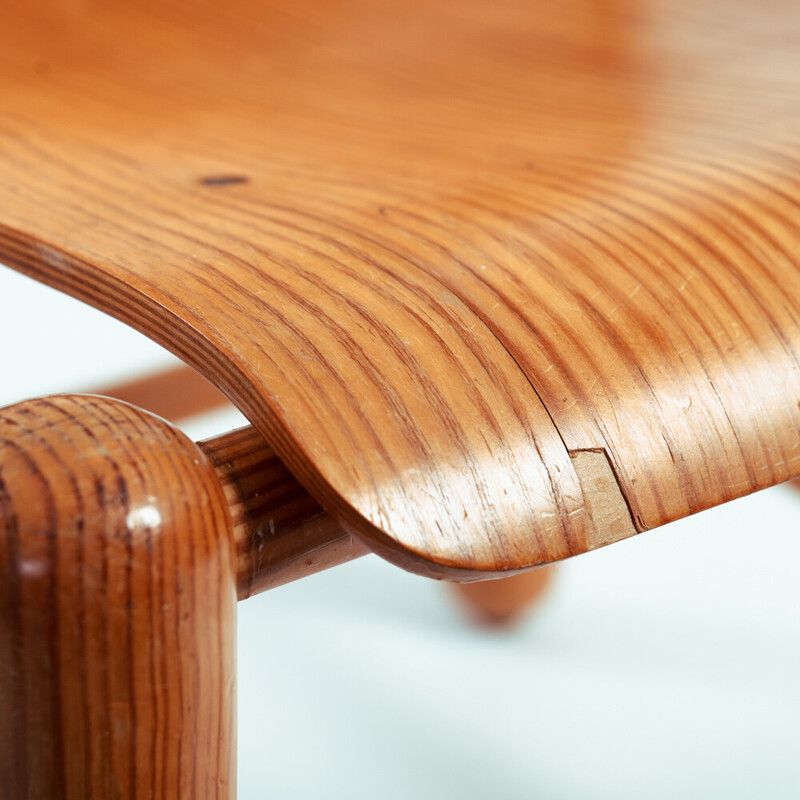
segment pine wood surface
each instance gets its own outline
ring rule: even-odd
[[[322,508],[319,504],[298,482],[255,429],[249,426],[198,443],[215,470],[226,498],[233,525],[233,538],[237,555],[237,592],[240,601],[265,590],[306,576],[370,552]]]
[[[583,551],[798,475],[800,220],[797,174],[800,121],[800,5],[781,2],[683,0],[362,2],[131,0],[127,2],[10,2],[3,4],[0,37],[0,259],[119,317],[171,349],[215,383],[246,414],[318,503],[373,549],[410,569],[439,577],[513,571]]]
[[[247,426],[198,443],[213,465],[224,490],[233,524],[233,535],[237,556],[237,592],[239,600],[370,553],[365,546],[341,527],[297,481],[254,428]],[[94,393],[128,402],[176,422],[189,416],[227,404],[227,400],[196,372],[190,368],[182,366],[130,381],[108,385]],[[543,567],[501,579],[451,584],[453,594],[470,618],[479,624],[494,627],[512,625],[540,601],[552,579],[553,567]]]
[[[9,800],[65,800],[149,798],[163,800],[235,797],[235,588],[231,517],[214,468],[197,446],[165,422],[129,406],[108,399],[83,396],[56,396],[0,408],[0,794]]]
[[[247,426],[201,441],[198,445],[214,468],[228,505],[236,554],[236,581],[239,600],[367,554],[369,550],[324,510],[291,473],[255,428]],[[131,404],[176,423],[184,418],[228,404],[226,398],[193,369],[183,366],[124,382],[107,385],[91,393]]]

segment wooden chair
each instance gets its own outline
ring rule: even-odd
[[[0,261],[116,316],[176,353],[240,408],[254,426],[195,444],[162,419],[113,398],[65,395],[19,403],[0,412],[0,717],[0,786],[8,798],[234,797],[234,601],[370,550],[419,575],[462,581],[512,575],[599,547],[800,474],[800,190],[797,179],[800,134],[800,9],[784,3],[574,0],[556,5],[523,1],[280,3],[265,0],[84,2],[7,0],[0,25]]]

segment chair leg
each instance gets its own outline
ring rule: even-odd
[[[453,591],[470,616],[480,624],[499,627],[513,624],[542,599],[552,579],[555,566],[546,566],[505,578],[471,583],[451,584]]]
[[[0,795],[9,800],[233,799],[235,795],[235,590],[231,524],[227,504],[212,466],[196,445],[162,420],[116,401],[93,397],[57,396],[0,409]]]

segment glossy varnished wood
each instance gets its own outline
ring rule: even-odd
[[[199,444],[212,462],[223,486],[233,521],[237,561],[237,590],[239,599],[243,600],[259,592],[306,576],[368,553],[368,549],[340,526],[296,480],[254,428],[248,427],[217,436]],[[174,421],[226,403],[226,399],[191,368],[179,367],[146,377],[107,386],[96,393],[134,403]],[[469,615],[481,624],[506,625],[520,618],[541,596],[549,583],[552,569],[541,568],[500,580],[457,583],[453,595],[463,604]],[[613,520],[605,520],[603,526],[611,537],[614,533]]]
[[[165,799],[234,798],[235,693],[235,591],[231,522],[227,504],[213,468],[200,449],[164,421],[112,400],[90,397],[57,396],[0,409],[0,785],[0,794],[9,800],[115,800],[143,798]]]
[[[800,7],[793,3],[705,0],[571,0],[556,4],[521,0],[366,3],[151,0],[75,3],[10,0],[0,27],[0,256],[15,267],[116,314],[176,352],[224,390],[322,506],[371,547],[410,569],[442,577],[516,570],[574,554],[800,474],[800,313],[798,184]]]
[[[246,427],[198,443],[213,466],[224,490],[232,520],[237,559],[237,588],[240,601],[265,590],[306,576],[370,552],[322,508],[294,477],[253,427]]]
[[[199,443],[215,470],[226,498],[233,525],[233,536],[237,557],[237,594],[240,601],[270,588],[295,580],[366,554],[370,551],[326,512],[284,465],[260,433],[250,425],[214,437]],[[93,393],[136,405],[176,423],[184,418],[228,404],[226,398],[195,371],[187,367],[179,367],[151,375],[106,386]]]

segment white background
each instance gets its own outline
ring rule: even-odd
[[[496,634],[468,627],[442,585],[408,575],[372,556],[252,599],[239,605],[239,796],[241,800],[307,798],[472,800],[534,798],[595,799],[800,798],[800,491],[781,486],[564,563],[548,599],[516,630]],[[0,405],[40,394],[84,389],[172,364],[172,357],[117,322],[0,267]],[[242,424],[231,411],[192,421],[187,430],[197,438]]]

